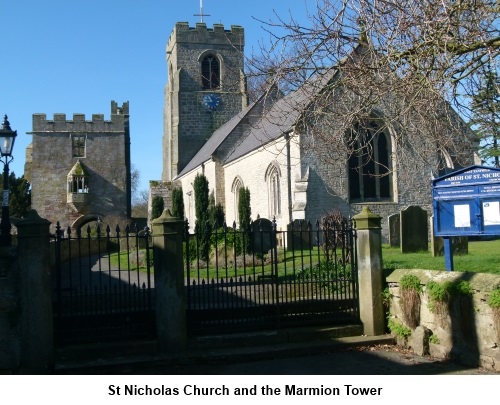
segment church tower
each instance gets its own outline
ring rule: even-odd
[[[244,28],[232,25],[230,30],[225,30],[222,24],[214,24],[212,29],[208,28],[205,23],[197,23],[193,29],[185,22],[180,22],[175,25],[167,44],[166,55],[168,74],[168,82],[165,88],[163,152],[163,166],[162,181],[171,181],[185,166],[207,140],[214,131],[247,106],[248,100],[244,72]]]

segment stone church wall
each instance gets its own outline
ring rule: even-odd
[[[315,137],[314,140],[304,135],[302,137],[301,147],[303,159],[301,163],[302,171],[309,170],[307,211],[306,218],[314,220],[335,208],[339,209],[345,217],[350,217],[361,211],[364,206],[368,206],[372,212],[382,217],[382,236],[385,244],[388,240],[388,217],[410,206],[419,206],[428,212],[429,219],[432,213],[431,179],[438,175],[440,162],[435,144],[436,140],[429,137],[425,139],[419,134],[409,131],[403,135],[406,142],[398,141],[394,134],[395,128],[387,129],[391,135],[391,155],[392,159],[391,176],[392,201],[381,201],[351,202],[349,194],[347,154],[340,145],[333,147],[334,138],[327,138]],[[449,133],[455,133],[454,150],[449,150],[450,155],[454,156],[455,167],[449,170],[454,170],[474,164],[475,148],[470,139],[470,134],[465,127],[462,132],[458,130],[461,126],[448,127]],[[329,123],[329,128],[335,128],[335,123]],[[413,146],[407,148],[406,143]]]
[[[273,220],[274,215],[270,212],[269,193],[269,182],[265,175],[272,163],[279,169],[280,177],[281,213],[276,215],[277,227],[278,230],[286,230],[286,226],[289,222],[288,212],[289,202],[288,196],[287,173],[286,142],[284,136],[250,153],[244,157],[225,165],[225,195],[234,197],[226,204],[226,216],[229,224],[236,220],[235,215],[237,209],[234,205],[235,199],[231,189],[234,181],[238,176],[241,180],[244,187],[248,187],[250,191],[251,205],[251,216],[254,221],[257,217]],[[300,170],[298,150],[296,142],[291,142],[291,166],[292,191],[294,180],[301,177]]]

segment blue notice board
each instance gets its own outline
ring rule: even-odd
[[[436,236],[446,237],[461,236],[496,235],[500,235],[500,169],[474,165],[432,180],[432,185],[434,220],[434,232]]]

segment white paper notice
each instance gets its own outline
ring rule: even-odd
[[[484,226],[495,225],[500,225],[500,202],[496,201],[491,201],[489,202],[483,202],[482,206],[483,210]]]
[[[470,227],[470,208],[468,204],[464,205],[455,205],[454,208],[454,215],[455,227],[458,228],[466,227]]]

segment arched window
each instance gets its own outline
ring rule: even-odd
[[[444,149],[442,148],[438,150],[438,176],[442,176],[452,172],[456,170],[455,165],[453,159],[449,153]]]
[[[239,223],[239,212],[238,208],[239,202],[239,194],[240,190],[243,186],[243,183],[241,179],[242,178],[236,177],[233,182],[231,190],[233,195],[233,197],[234,219],[236,223]]]
[[[349,144],[350,148],[349,153],[348,165],[349,179],[349,196],[351,202],[376,201],[393,201],[392,191],[391,158],[391,144],[387,129],[383,129],[376,121],[371,121],[367,124],[357,124],[350,133]]]
[[[268,168],[266,175],[266,180],[268,184],[268,190],[269,212],[270,217],[281,216],[281,187],[280,183],[281,179],[281,174],[278,166],[274,162]]]
[[[220,63],[218,58],[214,54],[209,54],[204,57],[201,63],[202,77],[202,88],[205,90],[214,89],[218,89],[220,86]]]

